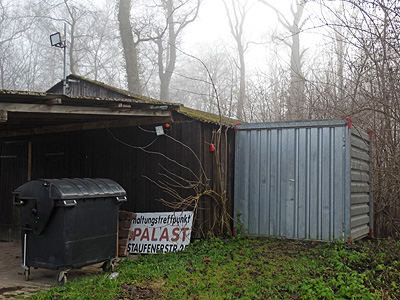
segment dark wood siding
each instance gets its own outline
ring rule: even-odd
[[[190,170],[198,176],[202,174],[200,165],[194,153],[200,160],[211,186],[216,186],[217,176],[215,161],[215,154],[209,151],[209,144],[213,142],[213,133],[219,129],[217,125],[202,122],[176,114],[170,130],[165,133],[172,138],[156,135],[154,126],[105,129],[99,130],[69,132],[65,133],[34,136],[30,138],[32,145],[32,179],[43,178],[110,178],[122,185],[127,192],[128,200],[120,209],[136,212],[155,212],[172,210],[159,200],[174,201],[171,197],[147,178],[156,181],[165,179],[166,169],[170,176],[176,176],[190,180],[196,180]],[[15,210],[12,206],[11,197],[12,191],[27,180],[27,142],[20,142],[11,144],[1,143],[2,153],[18,156],[14,158],[5,158],[1,160],[1,185],[8,188],[2,189],[0,201],[2,209],[2,224],[8,223],[7,228],[11,226],[17,226],[17,219],[5,217]],[[204,198],[201,202],[195,225],[195,235],[201,236],[211,229],[215,221],[214,216],[217,209],[211,199]],[[233,201],[234,129],[229,129],[228,136],[227,152],[221,150],[223,163],[227,165],[228,179],[227,185],[228,205],[231,214]],[[180,189],[181,195],[186,196],[192,191],[185,189]],[[190,148],[185,147],[176,141],[181,141]],[[4,231],[6,227],[2,225],[0,231]]]
[[[12,197],[12,192],[19,186],[27,181],[28,177],[27,178],[28,171],[27,167],[28,163],[28,142],[8,142],[0,144],[0,202],[1,206],[0,213],[0,240],[12,240],[19,239],[20,230],[19,229],[19,218],[17,209],[14,207]]]
[[[125,91],[118,91],[117,89],[113,89],[97,82],[92,82],[88,79],[84,79],[70,75],[67,77],[68,83],[67,95],[92,96],[103,98],[129,98]],[[46,92],[52,93],[63,94],[63,86],[61,81]]]

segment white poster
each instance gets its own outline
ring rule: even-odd
[[[130,253],[159,253],[172,252],[184,250],[189,245],[193,220],[193,212],[189,211],[185,211],[183,212],[146,213],[136,213],[136,218],[132,219],[127,246],[127,251]]]

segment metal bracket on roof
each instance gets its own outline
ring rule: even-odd
[[[126,108],[130,109],[132,108],[131,104],[123,103],[117,103],[119,104],[115,105],[116,107],[121,108]]]
[[[46,101],[46,103],[45,101],[46,105],[61,105],[62,103],[62,99],[60,98],[54,98],[56,99],[51,99]]]
[[[67,79],[67,82],[74,83],[78,83],[81,81],[79,80],[71,79]]]
[[[168,105],[162,105],[156,106],[154,105],[150,107],[150,109],[155,110],[166,110],[168,109]]]

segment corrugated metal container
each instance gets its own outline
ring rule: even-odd
[[[321,121],[287,122],[248,124],[238,126],[236,137],[234,201],[235,219],[235,227],[238,223],[237,217],[240,213],[240,223],[247,230],[249,235],[266,236],[327,241],[354,239],[365,237],[372,232],[372,205],[370,167],[371,156],[369,135],[351,127],[351,120],[324,120]]]

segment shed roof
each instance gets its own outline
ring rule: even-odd
[[[70,89],[67,93],[68,96],[73,98],[76,97],[80,98],[83,97],[90,97],[101,98],[105,100],[116,98],[119,99],[130,99],[135,102],[152,103],[162,104],[177,105],[176,103],[165,102],[151,98],[143,96],[138,95],[128,91],[114,87],[98,81],[90,79],[75,74],[71,74],[67,76],[67,81]],[[113,97],[104,97],[98,93],[93,95],[93,90],[88,89],[85,91],[81,89],[74,89],[74,86],[78,84],[82,84],[82,82],[97,86],[103,90],[112,91]],[[47,93],[61,94],[63,89],[63,81],[60,81],[54,85],[54,86],[47,90]],[[103,95],[106,93],[102,93]]]
[[[101,83],[73,75],[80,80],[84,80],[105,89],[111,89],[117,93],[110,97],[99,97],[95,95],[67,95],[44,92],[0,90],[0,137],[8,137],[50,133],[55,132],[96,129],[114,127],[127,127],[132,126],[162,124],[173,121],[173,112],[206,123],[221,124],[228,127],[232,127],[239,122],[236,120],[193,109],[187,108],[179,104],[161,101],[141,96],[134,95],[126,91],[114,88]],[[63,83],[59,83],[48,91],[56,90],[56,86]]]
[[[125,90],[114,87],[98,81],[89,79],[79,75],[71,74],[67,77],[67,81],[71,81],[71,85],[77,84],[77,80],[81,84],[84,82],[97,86],[102,89],[112,91],[114,95],[118,95],[118,98],[123,98],[130,99],[137,103],[150,103],[157,104],[172,105],[177,112],[194,119],[198,120],[202,122],[218,124],[222,123],[225,126],[232,127],[241,122],[239,120],[218,115],[186,107],[182,104],[171,102],[166,102],[135,94]],[[87,97],[83,95],[89,93],[92,91],[77,89],[71,86],[69,93],[68,93],[70,97],[80,97],[78,98]],[[53,93],[61,93],[63,81],[61,81],[47,91]],[[106,97],[102,97],[103,100],[113,100],[113,98]],[[74,95],[79,91],[81,95]],[[104,93],[98,90],[99,94],[106,94]],[[100,95],[92,95],[91,97],[95,96],[96,98]]]

